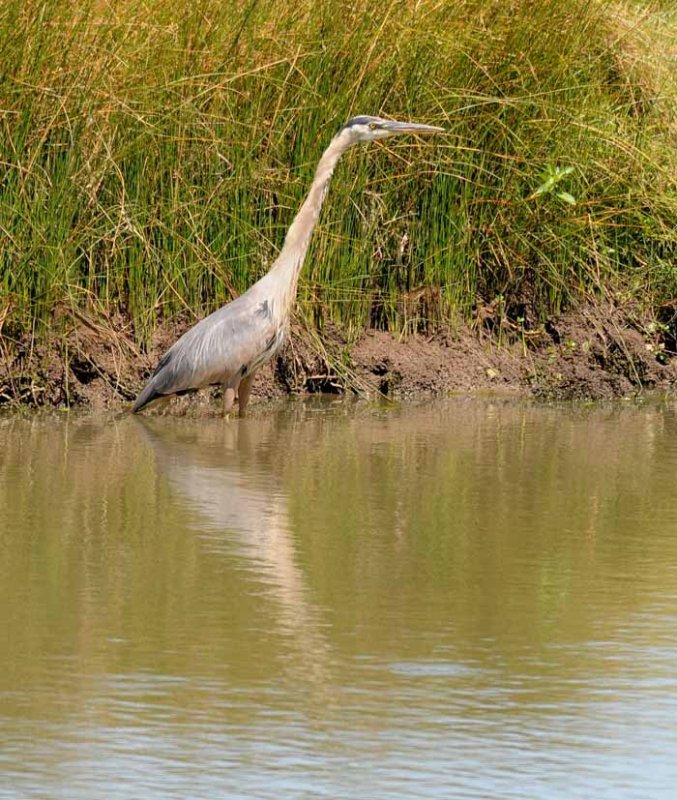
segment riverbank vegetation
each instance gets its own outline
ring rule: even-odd
[[[638,305],[674,340],[677,309],[677,3],[592,0],[391,0],[382,4],[361,0],[199,0],[174,2],[7,0],[0,8],[0,332],[5,360],[17,344],[57,338],[80,320],[113,321],[143,350],[160,324],[194,320],[240,293],[270,267],[330,136],[353,114],[370,113],[443,125],[449,133],[438,141],[400,141],[351,152],[336,172],[300,283],[298,312],[311,327],[337,326],[349,337],[368,327],[406,333],[491,316],[532,331],[582,296]]]

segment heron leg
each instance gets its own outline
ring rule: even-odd
[[[223,397],[224,401],[223,414],[227,418],[233,406],[235,398],[235,389],[232,387],[227,385],[223,387],[224,396]]]
[[[250,395],[253,378],[253,375],[249,375],[243,378],[239,386],[238,394],[239,412],[239,416],[244,416]]]

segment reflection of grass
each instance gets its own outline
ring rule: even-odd
[[[319,154],[341,122],[353,113],[379,113],[443,124],[450,136],[433,144],[395,143],[376,152],[355,152],[338,171],[301,285],[302,308],[319,324],[328,317],[352,326],[415,327],[421,315],[434,322],[499,295],[543,314],[558,309],[572,294],[622,282],[631,293],[670,302],[675,296],[675,134],[674,3],[664,2],[656,13],[631,3],[581,2],[504,3],[492,0],[374,4],[363,0],[345,5],[278,0],[118,3],[7,0],[0,10],[0,188],[0,316],[6,331],[40,329],[58,303],[129,312],[142,341],[159,318],[189,308],[199,315],[238,294],[269,266],[310,178]],[[541,187],[557,169],[553,191]],[[414,303],[422,287],[436,288]]]

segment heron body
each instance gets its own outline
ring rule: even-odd
[[[291,310],[296,296],[298,279],[333,171],[342,154],[353,145],[405,133],[435,133],[443,130],[432,126],[384,120],[376,117],[361,116],[351,119],[333,139],[321,158],[308,194],[287,233],[281,252],[268,273],[237,298],[200,321],[183,335],[162,357],[150,379],[133,404],[134,413],[160,398],[184,393],[210,385],[221,384],[224,390],[224,413],[229,413],[237,397],[241,416],[246,409],[253,377],[256,371],[280,351],[287,335]]]

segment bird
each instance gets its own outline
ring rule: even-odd
[[[389,120],[374,116],[360,115],[351,118],[335,135],[319,160],[311,186],[286,235],[281,251],[268,272],[241,295],[198,322],[186,332],[164,353],[148,381],[133,403],[132,411],[136,413],[158,400],[188,393],[210,385],[221,385],[223,389],[223,413],[227,418],[237,398],[240,417],[245,415],[255,372],[279,352],[287,338],[291,311],[295,300],[299,275],[335,168],[342,155],[353,146],[405,134],[435,134],[444,132],[443,128],[425,124]]]

